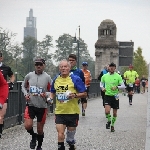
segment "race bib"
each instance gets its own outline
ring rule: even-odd
[[[57,100],[63,103],[65,103],[69,101],[68,96],[67,97],[66,93],[57,93],[56,96]]]
[[[129,83],[129,87],[133,87],[133,84],[131,83]]]
[[[30,86],[29,92],[31,92],[29,93],[35,96],[39,95],[44,92],[43,88],[42,87]]]

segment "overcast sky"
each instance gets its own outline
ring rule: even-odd
[[[38,40],[42,40],[46,34],[52,35],[54,41],[58,39],[58,37],[64,33],[67,33],[74,36],[76,31],[78,36],[78,31],[77,27],[80,25],[81,29],[80,36],[85,42],[88,46],[89,54],[95,59],[94,52],[95,54],[95,48],[94,46],[98,38],[98,27],[103,20],[108,19],[113,20],[116,25],[117,29],[117,41],[128,41],[132,40],[134,43],[134,51],[140,46],[143,50],[143,55],[147,62],[150,63],[150,19],[149,15],[150,13],[150,0],[0,0],[0,27],[7,29],[17,34],[15,41],[19,41],[21,43],[23,40],[23,36],[24,28],[26,25],[26,19],[29,15],[29,11],[32,7],[33,11],[33,16],[37,18],[37,36]]]

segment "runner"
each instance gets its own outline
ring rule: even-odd
[[[101,72],[98,78],[98,79],[100,82],[103,75],[108,73],[109,71],[109,65],[105,66],[103,70]],[[102,88],[101,90],[101,94],[103,105],[104,109],[105,107],[105,101],[104,100],[105,92],[102,91]],[[106,111],[105,114],[106,116]],[[107,116],[106,117],[107,119]]]
[[[8,85],[3,76],[0,70],[0,112],[2,109],[4,104],[7,99],[8,95]],[[1,139],[1,135],[0,133],[0,137]]]
[[[82,98],[81,97],[82,109],[82,116],[85,116],[85,110],[87,107],[87,99],[88,97],[89,99],[89,94],[88,96],[91,80],[92,82],[92,77],[90,71],[86,68],[88,68],[88,63],[87,62],[83,62],[82,65],[82,70],[84,74],[85,81],[85,85],[87,90],[86,89],[87,93],[87,98]]]
[[[139,76],[136,71],[133,70],[133,66],[131,65],[129,65],[129,70],[124,73],[124,77],[126,81],[128,94],[129,101],[129,105],[132,105],[132,100],[134,92],[133,90],[134,88],[135,79]]]
[[[37,58],[34,63],[35,63],[35,71],[31,72],[26,75],[24,80],[22,84],[22,91],[24,94],[26,101],[26,106],[24,116],[24,124],[25,128],[27,131],[32,137],[30,144],[30,148],[33,149],[35,149],[36,145],[36,141],[38,141],[38,144],[36,150],[42,150],[42,144],[44,136],[44,134],[43,130],[46,119],[47,111],[47,97],[49,97],[50,91],[49,93],[51,84],[52,81],[49,75],[45,72],[44,73],[45,65],[45,60],[40,58]],[[33,120],[36,116],[37,120],[37,133],[34,132],[33,127]]]
[[[55,95],[56,95],[56,99],[55,118],[56,127],[58,134],[58,150],[65,150],[64,141],[65,137],[64,133],[67,126],[67,142],[69,145],[69,150],[75,150],[75,141],[74,137],[76,132],[76,128],[78,124],[80,109],[79,110],[78,100],[79,98],[83,98],[87,96],[86,90],[85,86],[80,77],[77,76],[71,73],[70,72],[71,67],[70,63],[66,60],[62,60],[59,65],[60,75],[58,76],[54,79],[52,84],[50,96],[50,100],[53,100]]]
[[[6,80],[6,82],[8,81],[9,90],[13,90],[14,80],[15,82],[15,77],[10,67],[5,65],[3,62],[4,57],[3,56],[2,52],[0,50],[0,69],[3,75],[5,80]],[[6,113],[7,108],[8,98],[7,99],[3,105],[3,107],[0,111],[0,135],[2,135],[2,130],[4,126],[4,117]]]
[[[111,127],[111,132],[112,132],[116,131],[114,129],[114,125],[116,121],[117,115],[117,111],[119,108],[119,89],[124,89],[125,87],[124,83],[121,77],[118,73],[115,72],[116,66],[116,64],[112,63],[109,66],[109,73],[106,74],[102,76],[100,84],[100,86],[103,92],[105,92],[105,98],[104,96],[105,104],[105,110],[108,121],[106,125],[106,129],[110,129],[110,125]],[[111,108],[113,108],[113,116],[111,121],[111,112],[110,114]]]
[[[140,93],[145,93],[145,88],[147,79],[146,79],[144,75],[143,75],[140,81],[141,81],[142,88],[142,92]]]

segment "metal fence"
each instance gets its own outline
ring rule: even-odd
[[[19,124],[19,125],[23,123],[24,121],[23,114],[24,116],[24,111],[26,103],[26,101],[23,94],[21,90],[21,86],[22,82],[21,81],[14,84],[14,89],[9,92],[8,105],[7,111],[5,116],[4,127],[5,129]],[[99,81],[97,79],[93,79],[91,83],[90,89],[89,92],[89,97],[90,99],[93,98],[100,96],[100,90]],[[52,114],[55,107],[55,101],[54,104],[49,106],[48,109],[48,110]]]

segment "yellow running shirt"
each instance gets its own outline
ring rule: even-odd
[[[85,85],[84,84],[80,77],[77,76],[71,73],[70,74],[68,77],[64,78],[61,77],[61,75],[57,76],[53,81],[51,88],[51,93],[55,93],[56,95],[56,103],[55,114],[78,114],[80,113],[80,109],[78,104],[78,100],[79,98],[68,99],[66,95],[66,91],[71,91],[71,93],[82,93],[86,91]]]

